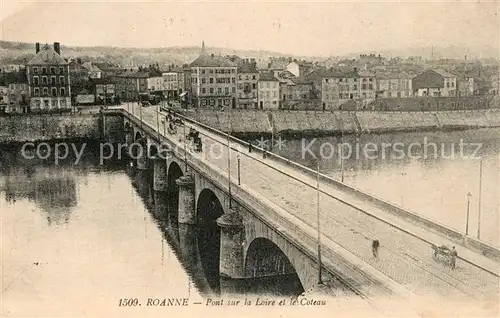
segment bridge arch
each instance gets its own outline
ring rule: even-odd
[[[196,213],[198,228],[198,246],[202,268],[209,285],[213,292],[220,293],[220,228],[215,221],[224,214],[223,207],[221,201],[211,189],[205,188],[200,193],[196,202]]]
[[[304,283],[300,278],[295,268],[290,259],[281,248],[269,239],[261,237],[257,237],[248,246],[245,259],[245,274],[247,278],[253,278],[254,282],[250,288],[249,293],[257,293],[266,292],[278,295],[297,296],[304,292]]]
[[[167,203],[169,211],[173,212],[171,216],[176,222],[178,219],[179,193],[179,189],[175,181],[183,176],[183,172],[180,166],[174,160],[168,165],[167,176]]]

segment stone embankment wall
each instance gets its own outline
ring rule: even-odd
[[[112,142],[117,142],[122,139],[123,129],[123,119],[117,115],[106,115],[104,125],[100,115],[80,115],[74,114],[52,115],[44,114],[36,115],[32,115],[20,115],[0,117],[0,143],[15,143],[56,140],[73,139],[90,139],[97,140],[102,139]]]
[[[420,112],[382,112],[378,111],[340,112],[272,111],[267,112],[250,110],[218,111],[212,110],[196,110],[182,111],[182,114],[211,127],[226,132],[230,130],[233,134],[240,135],[269,134],[273,133],[287,135],[330,135],[341,134],[342,130],[345,134],[364,133],[376,133],[402,131],[445,130],[493,127],[500,127],[500,108],[460,111]]]

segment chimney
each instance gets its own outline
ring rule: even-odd
[[[38,53],[40,50],[40,44],[41,43],[37,42],[35,44],[36,49],[36,53]]]
[[[58,42],[54,42],[54,46],[53,44],[54,50],[55,52],[60,55],[61,54],[60,51],[60,43]]]

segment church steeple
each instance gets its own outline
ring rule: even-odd
[[[202,55],[206,54],[204,41],[202,41],[201,54]]]

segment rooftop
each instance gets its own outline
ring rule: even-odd
[[[47,44],[45,44],[40,50],[27,64],[28,65],[66,65],[69,63],[65,60],[58,54]]]
[[[28,83],[26,75],[24,71],[19,71],[17,72],[0,73],[0,86],[7,86],[8,84],[23,83]]]
[[[280,81],[272,74],[274,73],[262,73],[259,78],[259,81]]]
[[[238,73],[258,73],[258,71],[255,63],[251,63],[243,62],[242,63],[238,63]]]
[[[215,55],[214,54],[210,55],[201,54],[198,58],[197,58],[189,65],[192,67],[236,67],[237,65],[233,62],[224,57]]]
[[[442,69],[432,69],[432,71],[433,71],[444,77],[455,77],[457,76],[453,74],[446,71]]]

